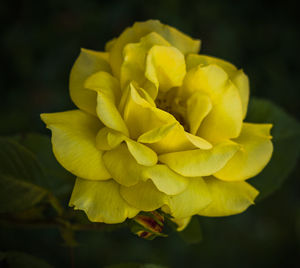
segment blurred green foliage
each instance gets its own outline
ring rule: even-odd
[[[252,96],[263,97],[276,103],[294,117],[299,118],[300,82],[299,57],[300,37],[297,21],[298,11],[295,1],[273,2],[253,0],[241,1],[158,0],[148,1],[137,0],[125,1],[64,1],[52,0],[46,1],[28,0],[24,1],[2,1],[0,5],[1,25],[1,66],[0,79],[1,95],[0,134],[13,137],[37,157],[41,165],[40,170],[47,175],[45,188],[55,193],[66,209],[73,178],[58,165],[50,154],[49,140],[43,136],[26,133],[33,132],[49,134],[40,120],[39,113],[65,110],[74,108],[68,94],[68,78],[71,67],[79,52],[80,47],[102,50],[106,42],[120,33],[134,22],[150,19],[159,19],[202,41],[202,52],[228,60],[240,67],[249,75]],[[158,238],[153,241],[142,240],[130,234],[127,228],[102,233],[98,228],[76,232],[75,238],[79,245],[75,247],[66,246],[63,238],[73,240],[72,236],[60,228],[53,227],[38,229],[29,227],[22,229],[7,225],[0,227],[0,267],[20,267],[19,258],[23,264],[34,260],[29,254],[45,260],[55,267],[101,267],[121,263],[151,263],[169,267],[271,267],[292,266],[298,262],[300,247],[300,173],[298,168],[290,174],[289,179],[279,191],[249,209],[246,213],[226,218],[197,218],[199,222],[192,225],[199,237],[194,238],[187,229],[184,237],[175,234],[167,238]],[[282,156],[287,163],[296,161],[298,153],[291,158],[289,151],[295,140],[287,135],[287,153]],[[281,133],[290,133],[298,126],[283,119],[287,123]],[[8,258],[18,258],[16,262],[9,263]],[[197,239],[202,242],[189,244]],[[283,152],[286,144],[281,144]]]

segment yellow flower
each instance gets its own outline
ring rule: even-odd
[[[140,213],[160,209],[172,216],[182,230],[193,215],[214,216],[225,216],[241,213],[253,203],[259,192],[245,181],[259,173],[269,161],[273,150],[270,133],[271,124],[255,124],[242,122],[246,115],[249,96],[249,84],[247,76],[233,65],[220,59],[199,54],[200,40],[195,40],[173,28],[162,24],[158,21],[139,22],[127,29],[117,38],[107,43],[105,52],[82,49],[72,69],[70,77],[70,94],[73,101],[79,109],[70,111],[40,115],[52,133],[53,150],[58,162],[77,177],[70,203],[76,209],[84,210],[90,220],[96,222],[119,223]]]

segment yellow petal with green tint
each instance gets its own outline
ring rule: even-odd
[[[207,95],[203,94],[200,92],[195,92],[187,101],[187,105],[186,118],[188,122],[190,130],[190,133],[196,135],[197,132],[204,118],[208,115],[212,108],[212,104],[210,99]]]
[[[212,148],[212,146],[209,142],[202,138],[198,136],[192,134],[185,131],[185,134],[187,138],[192,144],[198,148],[205,150],[207,150]]]
[[[59,163],[65,168],[72,173],[83,178],[91,180],[107,180],[111,177],[104,165],[102,158],[103,152],[97,149],[96,146],[95,141],[97,133],[103,126],[100,122],[97,117],[88,114],[80,110],[75,110],[71,111],[48,114],[41,114],[41,118],[52,132],[52,141],[53,151]]]
[[[147,169],[144,173],[144,174],[146,178],[150,178],[159,191],[160,191],[169,195],[175,195],[180,193],[185,190],[189,183],[189,179],[176,173],[169,168],[165,165],[164,165],[159,164],[154,166]]]
[[[123,141],[124,141],[125,137],[124,135],[120,133],[106,127],[104,127],[98,131],[96,138],[96,147],[100,150],[105,150],[103,151],[110,150],[116,147]]]
[[[81,49],[80,54],[73,66],[71,72],[69,85],[71,98],[77,107],[91,114],[96,114],[96,93],[92,91],[85,89],[84,84],[85,80],[92,74],[100,71],[111,72],[110,66],[107,60],[107,53],[101,52],[85,49]]]
[[[187,57],[186,62],[187,66],[187,70],[189,70],[199,65],[204,65],[202,66],[213,64],[215,64],[219,66],[227,73],[229,77],[237,88],[239,92],[242,103],[243,114],[243,118],[245,118],[247,110],[249,98],[249,80],[247,76],[243,71],[244,70],[239,70],[232,64],[224,60],[210,56],[193,54],[189,54]]]
[[[112,180],[104,181],[91,181],[77,178],[69,204],[71,206],[78,210],[83,210],[86,214],[91,222],[103,222],[109,224],[121,223],[127,219],[125,218],[133,218],[138,214],[139,210],[131,206],[124,200],[120,194],[119,190],[119,186],[116,182]]]
[[[184,55],[190,53],[198,53],[200,48],[200,40],[195,40],[186,35],[174,28],[163,24],[156,20],[149,20],[145,22],[139,22],[135,23],[132,27],[126,29],[118,38],[114,43],[110,50],[110,61],[114,75],[119,78],[120,76],[120,71],[123,59],[123,50],[126,44],[131,43],[135,43],[139,41],[142,37],[147,35],[152,32],[155,32],[160,35],[166,40],[173,46],[179,49]]]
[[[159,191],[156,187],[151,180],[148,180],[144,182],[142,181],[135,185],[129,187],[123,186],[120,187],[120,192],[122,196],[128,203],[134,207],[143,211],[151,211],[155,210],[159,208],[167,202],[167,195]]]
[[[261,172],[264,167],[266,166],[270,159],[273,151],[273,146],[271,141],[270,130],[272,126],[271,124],[260,124],[244,123],[240,136],[233,140],[241,146],[237,152],[227,163],[224,168],[223,168],[213,175],[221,180],[230,181],[234,181],[245,180],[254,176]]]
[[[177,195],[169,196],[168,204],[171,215],[175,218],[183,218],[191,216],[197,213],[204,208],[210,204],[211,200],[211,195],[207,186],[205,182],[202,178],[198,177],[199,178],[189,178],[189,183],[187,187],[184,191]]]
[[[138,138],[138,142],[147,143],[154,143],[159,141],[165,137],[166,137],[169,132],[175,127],[177,123],[175,122],[173,122],[153,129],[146,132],[140,136]]]
[[[146,166],[152,166],[156,164],[158,159],[157,156],[157,155],[153,150],[146,146],[140,143],[130,139],[126,139],[125,141],[126,141],[128,148],[129,151],[136,160],[138,164],[140,164]]]
[[[111,150],[104,153],[103,157],[103,161],[112,178],[122,185],[129,186],[136,184],[140,181],[144,179],[143,172],[146,167],[138,164],[135,158],[131,154],[125,144],[121,144],[121,145]]]
[[[225,182],[217,179],[211,176],[211,177],[204,178],[212,197],[212,201],[207,207],[202,210],[198,212],[199,215],[213,217],[235,215],[233,214],[238,214],[246,210],[249,206],[254,204],[254,201],[257,196],[259,192],[253,187],[249,184],[243,181],[237,182]]]
[[[141,95],[135,87],[131,83],[129,86],[129,90],[127,98],[124,104],[124,108],[123,117],[125,122],[128,127],[130,134],[131,139],[137,139],[141,135],[151,130],[164,125],[168,123],[175,122],[175,118],[170,114],[153,106],[144,98]]]
[[[165,92],[171,88],[181,86],[184,77],[186,72],[186,69],[184,55],[177,49],[173,47],[160,46],[156,45],[149,50],[146,60],[146,66],[145,75],[149,81],[155,84],[155,85],[160,91]]]
[[[231,159],[238,149],[239,147],[238,145],[230,141],[226,141],[216,145],[212,149],[208,150],[195,149],[193,150],[183,151],[170,153],[159,155],[159,161],[169,166],[173,170],[181,175],[190,177],[207,176],[212,174],[218,171],[225,166],[226,163]]]

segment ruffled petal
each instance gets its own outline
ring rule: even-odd
[[[149,20],[145,22],[139,22],[135,23],[132,27],[126,29],[118,38],[114,43],[110,50],[110,60],[113,72],[116,77],[120,78],[120,70],[123,60],[122,56],[123,50],[125,45],[129,43],[135,43],[139,41],[142,37],[147,35],[152,32],[155,32],[159,34],[173,46],[180,50],[184,55],[190,53],[198,53],[200,46],[200,40],[195,40],[186,35],[174,28],[163,24],[156,20]]]
[[[230,141],[226,141],[216,145],[212,149],[208,150],[204,150],[198,149],[193,150],[176,152],[159,155],[159,161],[168,165],[171,169],[180,174],[184,176],[193,177],[204,176],[208,176],[216,172],[225,166],[226,163],[231,159],[238,149],[239,147],[238,145]]]
[[[122,185],[129,186],[137,184],[140,181],[144,179],[143,171],[146,167],[139,165],[135,159],[130,153],[126,145],[122,143],[121,145],[111,150],[104,153],[103,157],[103,161],[107,169],[110,173],[112,178],[116,181]]]
[[[210,99],[212,103],[212,108],[209,114],[203,120],[197,133],[198,135],[211,142],[216,143],[226,139],[235,138],[239,135],[241,129],[243,117],[241,99],[237,88],[229,79],[228,74],[220,67],[216,65],[209,65],[202,67],[201,65],[194,68],[189,71],[186,76],[182,87],[179,93],[182,97],[187,99],[197,91],[207,95]]]
[[[126,220],[126,218],[132,218],[138,214],[139,210],[131,206],[124,200],[120,194],[119,189],[119,185],[112,180],[104,181],[91,181],[77,178],[73,191],[69,204],[70,206],[74,206],[75,209],[83,210],[87,215],[90,221],[95,222],[103,222],[109,224],[120,223]]]
[[[210,191],[212,198],[212,202],[205,208],[198,213],[199,215],[206,216],[214,217],[221,216],[227,216],[237,214],[242,212],[246,210],[249,206],[254,204],[254,201],[259,192],[253,187],[249,184],[243,181],[239,182],[227,182],[221,181],[213,177],[206,177],[205,181]]]
[[[96,91],[98,93],[97,98],[97,106],[96,111],[98,116],[103,123],[108,127],[117,131],[121,132],[128,137],[129,134],[128,129],[121,115],[116,106],[116,99],[119,98],[118,93],[119,91],[118,86],[118,82],[113,77],[108,74],[104,72],[100,72],[91,76],[86,80],[85,85],[86,87]]]
[[[166,203],[168,199],[167,195],[159,191],[151,180],[148,180],[144,182],[142,181],[135,185],[129,187],[123,186],[120,187],[120,192],[123,198],[131,205],[143,211],[151,211],[155,210],[159,208]]]
[[[243,118],[245,118],[247,111],[248,104],[249,98],[249,80],[247,76],[243,71],[244,70],[239,70],[232,64],[228,62],[221,59],[205,55],[189,54],[187,57],[186,62],[187,66],[187,70],[189,70],[199,65],[204,65],[202,66],[213,64],[215,64],[219,66],[227,73],[229,77],[237,88],[239,92],[242,104],[243,116]]]
[[[175,195],[185,190],[189,183],[189,179],[176,173],[169,168],[165,165],[163,165],[159,164],[147,169],[144,174],[146,178],[150,178],[159,191],[160,191],[169,195]]]
[[[206,184],[202,178],[198,177],[199,178],[189,178],[189,183],[186,189],[181,193],[177,195],[171,196],[168,197],[168,201],[169,213],[175,218],[185,218],[193,215],[197,213],[204,208],[209,205],[211,201],[211,197],[210,193]]]
[[[258,124],[244,123],[240,136],[233,140],[241,146],[234,156],[230,159],[224,167],[213,175],[216,177],[223,180],[228,181],[232,181],[245,180],[254,176],[261,172],[263,168],[267,165],[272,155],[273,150],[273,146],[271,141],[270,130],[272,126],[271,124]]]
[[[212,146],[209,142],[205,140],[200,137],[193,135],[185,131],[183,127],[178,123],[173,124],[171,123],[167,125],[161,126],[163,127],[152,130],[158,133],[158,136],[152,136],[153,132],[149,132],[145,133],[145,136],[141,136],[140,141],[141,139],[143,143],[147,143],[149,147],[153,149],[158,154],[162,154],[174,152],[190,150],[200,148],[204,150],[210,149]]]
[[[156,45],[149,50],[146,60],[146,66],[145,75],[149,81],[151,81],[161,92],[165,92],[173,87],[177,87],[181,86],[184,77],[186,72],[186,69],[184,55],[177,49],[173,47],[160,46]]]
[[[103,126],[97,118],[79,110],[70,111],[50,114],[42,114],[41,117],[48,127],[52,132],[52,142],[54,154],[61,165],[72,173],[83,178],[93,180],[105,180],[111,178],[111,176],[108,172],[103,163],[102,157],[103,153],[102,151],[97,149],[95,142],[97,132]]]
[[[92,91],[85,89],[84,84],[85,80],[92,74],[101,71],[110,72],[111,70],[108,62],[106,59],[108,54],[103,52],[98,52],[91,50],[85,49],[81,49],[80,54],[73,66],[71,72],[69,85],[71,98],[77,107],[91,114],[96,115],[96,93]]]

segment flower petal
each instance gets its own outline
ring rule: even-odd
[[[255,199],[258,194],[257,190],[249,184],[243,181],[239,182],[227,182],[221,181],[212,177],[206,177],[205,181],[211,193],[212,198],[212,202],[205,208],[198,213],[199,215],[206,216],[214,217],[221,216],[227,216],[237,214],[242,212],[246,210],[250,205],[254,204]]]
[[[124,141],[125,137],[124,135],[120,133],[106,127],[104,127],[98,131],[96,138],[96,147],[100,150],[105,150],[103,151],[110,150],[116,147],[123,141]]]
[[[183,218],[191,216],[197,213],[204,208],[210,204],[211,200],[211,196],[207,186],[203,179],[200,177],[196,178],[189,178],[189,183],[187,188],[181,193],[173,196],[169,196],[168,205],[170,214],[175,218]]]
[[[142,181],[135,185],[130,187],[122,186],[120,188],[120,192],[123,198],[131,205],[143,211],[151,211],[155,210],[159,208],[167,202],[167,195],[159,191],[155,186],[151,180],[148,180],[144,182]]]
[[[138,142],[147,143],[154,143],[159,141],[165,137],[166,137],[169,132],[175,127],[177,123],[176,122],[172,122],[172,123],[167,124],[160,127],[155,128],[146,132],[140,136],[139,135]]]
[[[142,172],[146,167],[139,165],[135,159],[131,154],[125,144],[121,144],[121,145],[111,150],[104,153],[103,158],[104,163],[107,169],[110,173],[112,178],[122,185],[129,186],[133,185],[144,179]]]
[[[195,92],[187,101],[187,109],[186,113],[187,113],[186,117],[189,124],[190,132],[192,134],[196,135],[197,132],[204,118],[208,115],[212,108],[212,104],[210,99],[207,95],[203,94],[200,92]]]
[[[198,131],[196,134],[211,142],[216,143],[226,139],[235,138],[239,135],[242,124],[242,105],[238,90],[234,84],[232,83],[227,74],[222,68],[216,65],[212,65],[202,66],[200,65],[192,69],[187,74],[180,92],[183,97],[187,99],[197,91],[207,95],[210,99],[212,103],[212,109],[202,122]]]
[[[93,180],[105,180],[111,178],[111,177],[103,163],[102,156],[103,152],[97,149],[95,143],[96,135],[99,129],[103,126],[97,118],[79,110],[71,111],[41,115],[42,120],[46,123],[48,128],[52,131],[52,144],[54,153],[59,163],[69,171],[74,174],[83,178]]]
[[[231,157],[235,154],[238,149],[238,145],[230,141],[226,141],[216,145],[212,149],[208,150],[204,150],[198,149],[193,150],[176,152],[159,155],[159,161],[166,164],[173,170],[181,175],[190,177],[207,176],[212,174],[224,167]]]
[[[129,129],[131,139],[136,139],[144,133],[156,128],[164,125],[168,123],[175,122],[175,118],[170,114],[153,106],[144,98],[140,94],[133,84],[130,84],[129,87],[128,97],[125,103],[124,108],[124,120]]]
[[[146,146],[138,142],[129,139],[124,140],[126,141],[128,148],[129,151],[136,160],[138,164],[140,164],[146,166],[152,166],[156,164],[158,159],[157,156],[157,155],[153,150]]]
[[[149,81],[150,81],[162,92],[166,92],[171,88],[181,86],[184,77],[186,72],[186,69],[184,55],[177,49],[173,47],[160,46],[156,45],[149,50],[146,60],[146,66],[145,75]]]
[[[126,218],[133,218],[138,214],[139,210],[131,206],[124,200],[120,194],[119,189],[119,185],[112,180],[104,181],[91,181],[77,178],[69,204],[70,206],[74,206],[75,209],[83,210],[87,215],[90,221],[95,222],[102,222],[110,224],[120,223],[126,220]]]
[[[202,122],[197,133],[198,135],[211,142],[216,143],[220,141],[232,138],[236,138],[240,133],[242,125],[242,110],[241,101],[238,94],[236,87],[230,82],[226,87],[222,95],[220,95],[213,100],[213,107],[211,111],[205,118]]]
[[[202,66],[213,64],[215,64],[219,66],[227,73],[229,77],[237,88],[239,92],[242,104],[243,116],[243,118],[245,118],[247,111],[248,104],[249,98],[249,81],[247,76],[242,70],[238,70],[234,65],[228,62],[221,59],[205,55],[189,54],[187,57],[186,62],[187,66],[187,70],[189,70],[199,65],[204,65]]]
[[[159,191],[160,191],[169,195],[173,195],[178,194],[184,190],[187,186],[189,181],[189,179],[180,175],[176,173],[170,169],[165,165],[163,165],[159,164],[147,169],[144,173],[146,178],[150,178]]]
[[[145,76],[145,63],[147,54],[150,49],[155,45],[171,46],[165,39],[155,32],[152,32],[147,35],[141,38],[139,43],[130,43],[126,45],[123,52],[123,56],[124,60],[121,67],[121,82],[122,88],[126,87],[131,81],[135,81],[148,92],[154,99],[157,94],[157,88],[152,83],[152,86],[149,84]]]
[[[228,181],[232,181],[245,180],[254,176],[261,172],[266,165],[269,161],[271,157],[273,149],[273,146],[271,141],[270,130],[272,126],[271,124],[258,124],[244,123],[240,136],[233,140],[241,146],[241,147],[231,159],[227,163],[221,170],[214,174],[214,176],[220,179]]]
[[[187,227],[190,222],[192,218],[193,217],[188,217],[184,218],[172,218],[172,221],[176,223],[178,225],[177,230],[178,232],[182,231]]]
[[[113,72],[116,77],[120,78],[120,66],[121,68],[123,58],[122,57],[123,50],[125,45],[129,43],[135,43],[139,41],[142,37],[152,32],[156,32],[169,42],[173,46],[179,49],[183,54],[192,53],[198,53],[200,46],[200,40],[195,40],[186,35],[174,28],[163,24],[156,20],[149,20],[145,22],[139,22],[135,23],[132,27],[126,29],[119,37],[114,43],[110,50],[110,60]]]
[[[70,81],[69,85],[71,98],[77,107],[91,114],[96,115],[96,93],[85,89],[84,84],[85,80],[92,74],[96,72],[101,71],[110,72],[111,70],[109,64],[106,59],[107,53],[101,52],[85,49],[81,49],[80,54],[73,66],[71,72],[70,77]]]
[[[86,87],[97,91],[98,95],[97,96],[97,106],[96,111],[98,116],[103,123],[108,127],[117,131],[121,132],[127,136],[129,135],[127,127],[121,115],[116,106],[116,101],[117,95],[119,90],[117,84],[118,82],[113,77],[108,74],[103,72],[99,72],[91,76],[87,79],[85,83]]]

